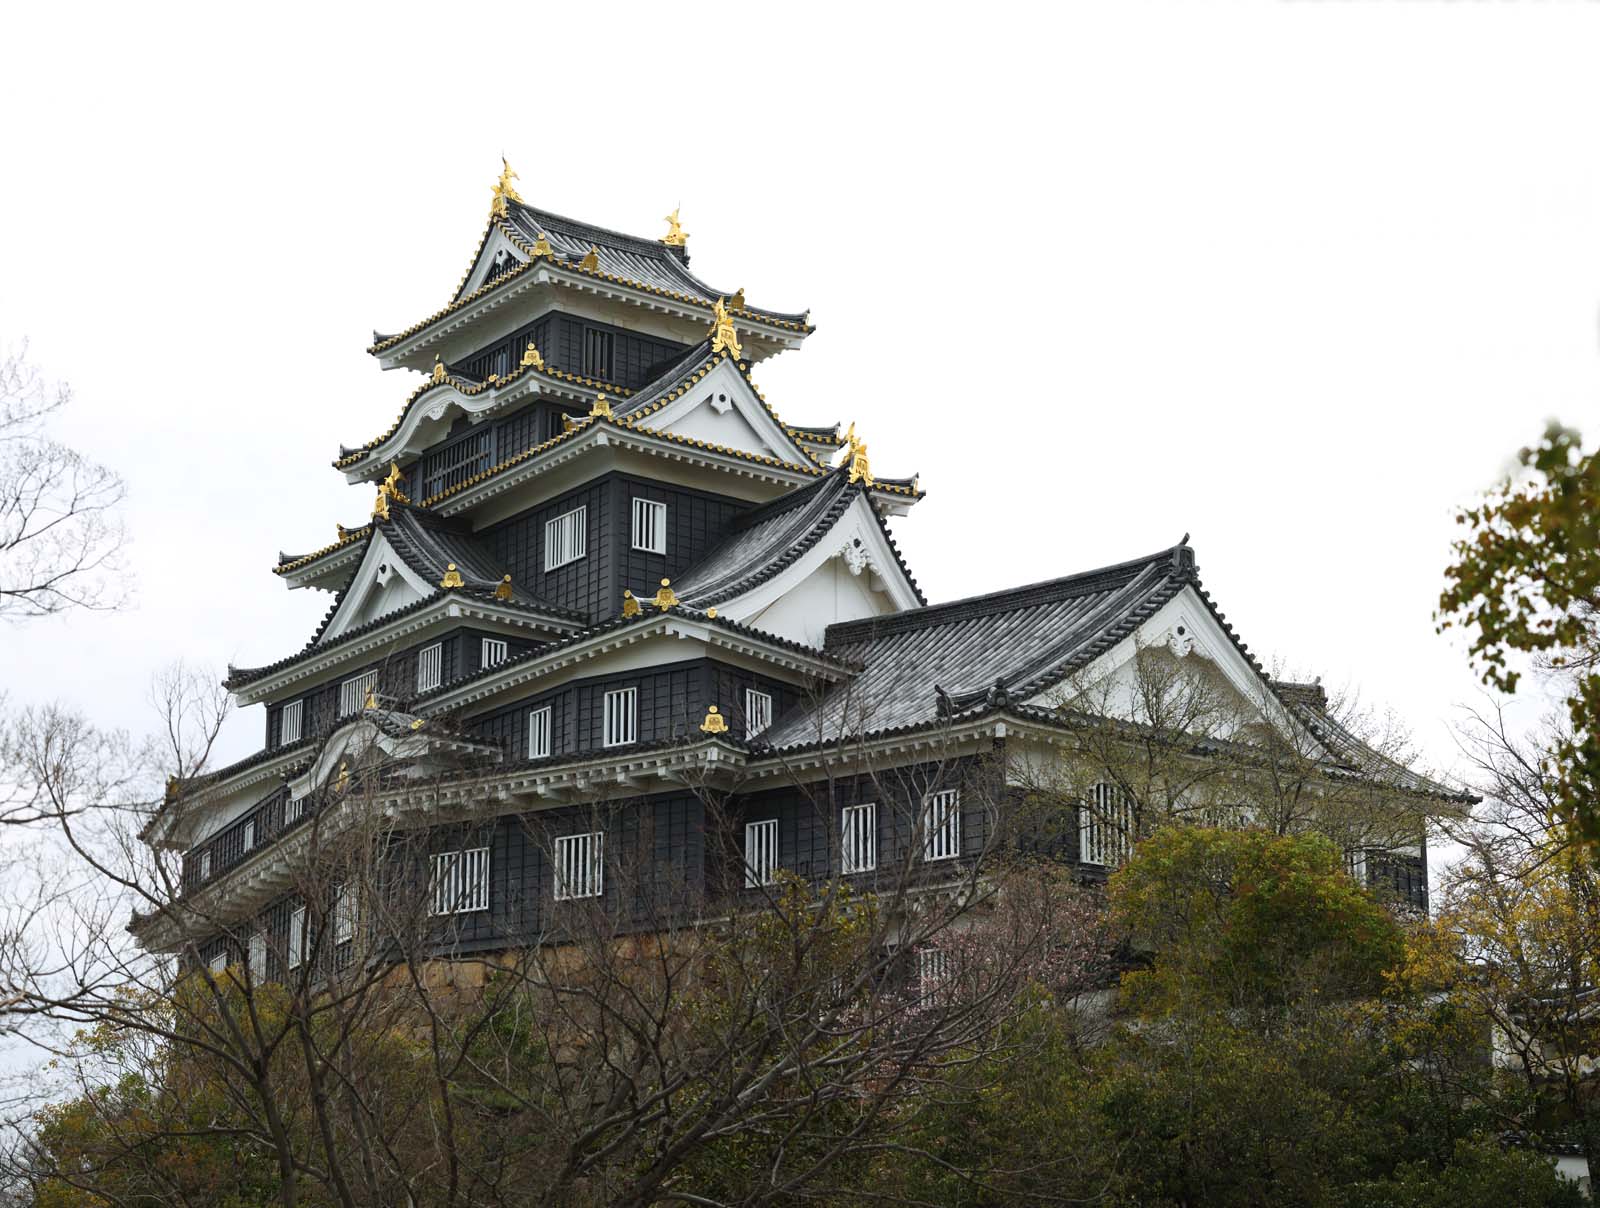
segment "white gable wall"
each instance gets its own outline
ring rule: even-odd
[[[415,602],[432,592],[435,586],[426,583],[397,556],[380,531],[374,535],[337,612],[318,641],[325,643],[354,628]]]
[[[753,454],[775,457],[800,464],[810,464],[806,454],[775,420],[732,361],[721,360],[680,398],[640,420],[640,427],[706,441]]]

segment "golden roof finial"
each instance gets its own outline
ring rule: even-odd
[[[350,770],[347,762],[341,761],[333,786],[336,791],[342,793],[348,788],[350,777]]]
[[[447,569],[440,583],[440,587],[446,589],[462,588],[464,584],[463,578],[459,572],[455,563],[451,562],[447,564]]]
[[[705,718],[700,727],[701,731],[710,734],[718,734],[727,732],[728,728],[726,720],[720,713],[717,705],[710,705]]]
[[[734,309],[742,309],[746,307],[745,291],[743,286],[740,286],[730,300],[730,307]]]
[[[543,359],[534,341],[530,341],[521,359],[521,366],[525,368],[544,369]]]
[[[438,383],[445,381],[446,377],[446,369],[438,354],[436,354],[435,361],[431,373],[431,382]]]
[[[390,473],[378,485],[372,515],[376,519],[381,519],[386,521],[390,519],[389,508],[390,501],[405,503],[409,501],[399,487],[403,476],[397,464],[392,462]]]
[[[678,599],[670,586],[670,579],[664,577],[661,581],[661,585],[652,602],[654,606],[663,611],[669,609],[678,603]]]
[[[850,450],[849,467],[849,483],[863,482],[868,487],[872,486],[874,481],[871,475],[866,443],[855,435],[855,424],[852,422],[845,438]]]
[[[681,204],[664,219],[669,225],[669,233],[660,240],[664,245],[675,247],[685,247],[688,235],[682,228],[679,218]]]
[[[532,258],[550,257],[555,254],[546,234],[540,231],[532,249]]]
[[[599,263],[598,248],[592,244],[581,262],[580,268],[590,271],[598,271]]]
[[[743,355],[734,324],[723,299],[719,298],[714,304],[714,322],[712,330],[712,351],[716,353],[728,350],[735,359]]]
[[[513,593],[512,588],[512,579],[510,573],[504,575],[501,582],[496,588],[494,594],[496,599],[505,600],[512,598]]]
[[[520,202],[524,201],[510,182],[519,178],[518,174],[510,168],[506,158],[502,157],[503,170],[493,189],[492,213],[499,217],[507,217],[507,201]]]
[[[341,523],[336,522],[336,528],[337,540],[341,543],[345,541],[347,536],[347,531]]]
[[[718,614],[716,607],[711,607],[706,610],[707,619],[716,619]]]
[[[642,611],[639,601],[630,590],[625,589],[621,617],[626,618],[638,616]]]
[[[604,393],[598,395],[589,413],[591,417],[601,417],[609,419],[613,418],[611,406]]]

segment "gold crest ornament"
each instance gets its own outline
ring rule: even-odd
[[[347,790],[350,780],[350,770],[347,762],[341,761],[333,786],[336,792],[342,793]]]
[[[552,257],[554,252],[546,234],[541,231],[538,235],[532,249],[532,255],[534,259]]]
[[[589,271],[597,271],[599,267],[599,256],[597,247],[592,244],[580,264],[580,268]]]
[[[444,365],[436,353],[435,361],[431,373],[431,381],[434,383],[440,383],[445,381],[447,373]]]
[[[493,196],[491,211],[494,216],[504,218],[508,215],[507,202],[512,201],[520,203],[524,201],[510,182],[519,179],[518,174],[510,168],[506,159],[502,157],[503,170],[497,182],[493,187]]]
[[[712,332],[712,349],[714,353],[728,350],[735,359],[743,355],[734,324],[723,299],[719,298],[714,304],[714,322]]]
[[[642,610],[639,601],[630,590],[625,590],[621,616],[627,618],[639,616]]]
[[[447,569],[440,583],[441,588],[448,589],[455,589],[464,587],[464,581],[454,562],[447,563]]]
[[[496,599],[503,600],[511,599],[513,594],[512,587],[512,579],[510,573],[504,575],[501,582],[496,588],[494,594]]]
[[[725,718],[720,713],[717,705],[710,705],[706,716],[700,727],[702,731],[708,734],[720,734],[728,731],[728,726]]]
[[[390,519],[389,506],[391,500],[400,503],[410,502],[398,486],[404,477],[396,464],[392,462],[390,472],[383,481],[379,483],[372,513],[373,519],[381,519],[386,521]]]
[[[688,235],[682,228],[679,218],[680,205],[663,220],[669,224],[669,233],[660,240],[664,245],[675,247],[685,247]]]
[[[662,578],[661,585],[652,602],[657,609],[664,611],[670,609],[678,603],[678,599],[670,586],[670,579]]]
[[[600,417],[612,419],[613,415],[610,404],[604,393],[598,395],[589,413],[590,417]]]
[[[525,368],[544,369],[544,362],[535,342],[530,341],[521,359],[521,367]]]

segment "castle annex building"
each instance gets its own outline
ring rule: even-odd
[[[436,914],[451,916],[453,942],[486,950],[546,930],[562,902],[619,893],[621,861],[684,887],[759,889],[784,869],[805,878],[871,878],[891,862],[956,868],[988,844],[1008,783],[974,794],[970,769],[1000,750],[1047,752],[1084,719],[1081,684],[1111,685],[1097,700],[1116,701],[1142,649],[1198,666],[1269,725],[1313,743],[1330,779],[1378,778],[1421,796],[1444,790],[1380,759],[1325,715],[1318,689],[1270,681],[1204,590],[1188,543],[1121,563],[964,600],[929,604],[888,527],[924,496],[917,478],[884,474],[853,427],[768,402],[755,383],[761,361],[800,348],[813,329],[808,313],[771,309],[696,277],[675,211],[663,239],[626,236],[527,205],[506,169],[466,275],[445,306],[368,349],[384,369],[410,370],[418,380],[383,431],[337,453],[334,470],[372,489],[371,514],[319,550],[281,557],[273,572],[290,588],[330,592],[332,605],[304,647],[261,667],[231,668],[227,685],[240,705],[265,705],[261,751],[174,789],[144,838],[183,855],[182,898],[175,910],[134,921],[142,943],[212,962],[301,960],[307,920],[295,876],[312,840],[360,805],[419,835]],[[1092,875],[1125,851],[1134,816],[1116,785],[1093,785],[1057,853]],[[1425,854],[1421,833],[1352,854],[1352,867],[1424,905]],[[884,773],[895,772],[912,801],[884,801]],[[342,940],[353,919],[334,911]]]

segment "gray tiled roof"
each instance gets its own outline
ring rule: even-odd
[[[828,651],[865,668],[852,682],[838,686],[814,705],[803,707],[778,720],[764,737],[772,747],[800,745],[924,724],[939,716],[938,689],[960,708],[998,685],[1016,702],[1049,687],[1125,638],[1197,576],[1193,552],[1184,544],[1142,559],[1029,586],[829,627],[826,643]]]
[[[531,245],[542,232],[559,258],[582,259],[592,245],[597,251],[600,271],[669,291],[691,295],[709,304],[716,299],[731,297],[737,290],[719,290],[700,280],[688,269],[688,255],[683,249],[671,248],[660,242],[616,232],[514,201],[508,207],[507,218]],[[795,322],[805,322],[805,314],[772,311],[746,305],[748,312]]]

